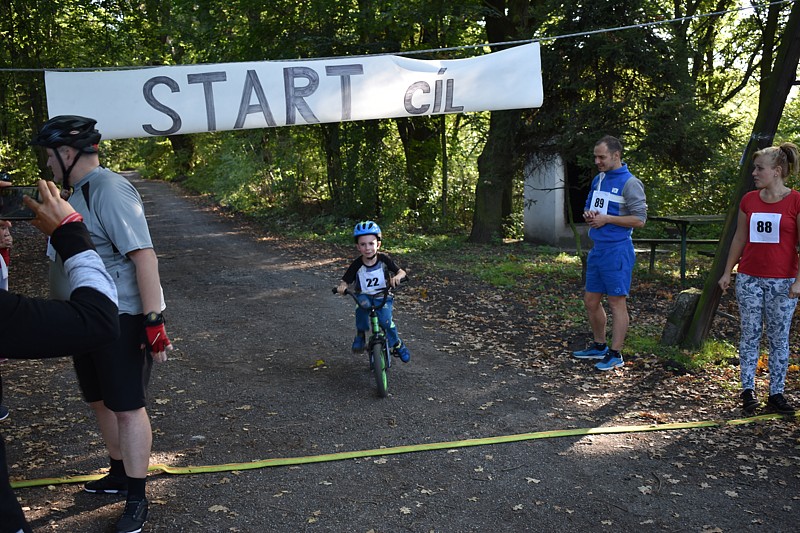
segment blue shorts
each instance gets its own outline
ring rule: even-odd
[[[630,291],[631,280],[635,261],[635,252],[631,241],[625,241],[617,245],[607,246],[600,248],[595,247],[590,250],[587,259],[586,284],[585,290],[588,292],[604,294],[611,296],[627,296]]]

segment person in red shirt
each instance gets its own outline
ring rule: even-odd
[[[789,356],[789,331],[800,291],[800,276],[797,247],[800,242],[800,192],[792,190],[784,183],[787,178],[798,173],[800,158],[797,146],[788,142],[776,147],[768,147],[755,153],[753,177],[756,190],[746,193],[740,203],[736,232],[731,245],[725,271],[718,283],[724,292],[730,286],[732,270],[737,263],[736,294],[740,312],[741,327],[739,353],[742,388],[741,396],[744,412],[752,415],[760,404],[755,393],[755,377],[764,323],[769,344],[770,393],[767,402],[768,410],[791,416],[795,411],[783,395]]]

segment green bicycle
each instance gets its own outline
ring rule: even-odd
[[[375,378],[378,396],[384,399],[388,394],[388,370],[391,366],[391,350],[385,332],[378,319],[378,311],[387,303],[390,288],[386,287],[363,303],[358,300],[358,295],[346,288],[344,294],[350,295],[357,304],[365,309],[369,308],[369,316],[371,332],[367,345],[367,351],[369,355],[370,368]],[[337,289],[333,288],[333,293],[338,294]],[[379,304],[375,306],[375,300],[380,300]],[[405,282],[407,277],[401,281]]]

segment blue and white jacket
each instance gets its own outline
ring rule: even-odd
[[[627,164],[623,163],[620,168],[607,172],[601,172],[593,179],[590,193],[585,204],[585,210],[604,211],[609,215],[620,216],[634,215],[645,222],[647,217],[647,209],[646,198],[642,182],[628,171]],[[589,235],[596,247],[611,246],[630,240],[633,228],[624,227],[611,223],[599,228],[590,228]],[[607,201],[607,206],[601,205]]]

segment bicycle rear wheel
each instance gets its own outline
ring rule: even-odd
[[[383,343],[376,343],[371,346],[371,357],[373,364],[373,371],[376,382],[378,395],[382,398],[386,397],[388,393],[388,380],[386,358],[384,352],[384,347]]]

